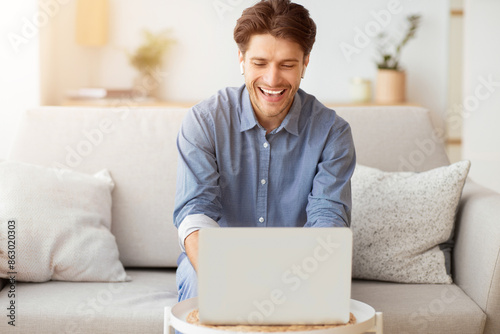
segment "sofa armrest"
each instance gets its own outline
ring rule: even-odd
[[[500,333],[500,283],[500,194],[487,189],[468,179],[464,188],[457,218],[456,241],[453,255],[454,267],[454,280],[482,309],[487,315],[486,325],[484,333]]]

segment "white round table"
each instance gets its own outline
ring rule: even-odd
[[[383,334],[382,329],[382,313],[376,312],[371,306],[356,300],[351,300],[351,311],[357,319],[356,324],[345,326],[334,327],[326,329],[321,329],[306,331],[280,332],[273,332],[273,334],[357,334],[369,332],[373,332],[379,334]],[[187,323],[186,319],[189,313],[198,308],[197,298],[191,298],[178,303],[174,307],[165,307],[165,320],[164,333],[167,334],[173,332],[173,328],[184,334],[231,334],[232,332],[225,330],[216,329]],[[263,334],[263,332],[243,332],[246,334]]]

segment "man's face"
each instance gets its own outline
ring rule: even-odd
[[[265,127],[269,125],[278,126],[287,114],[292,104],[294,96],[299,87],[304,67],[308,64],[309,56],[305,57],[301,48],[297,43],[284,39],[278,39],[268,34],[252,35],[247,50],[244,55],[239,51],[239,61],[244,63],[245,81],[254,111],[259,122]]]

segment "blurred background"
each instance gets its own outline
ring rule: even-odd
[[[86,106],[126,104],[168,106],[189,106],[213,94],[221,87],[243,85],[237,58],[237,49],[232,37],[234,25],[242,10],[254,4],[255,0],[24,0],[1,2],[0,7],[0,159],[6,158],[21,113],[24,109],[40,105],[82,105]],[[406,75],[406,97],[398,103],[422,106],[434,112],[436,125],[443,131],[451,161],[472,159],[471,177],[486,186],[500,191],[500,132],[496,129],[500,121],[500,48],[498,34],[500,30],[500,2],[489,0],[304,0],[298,2],[308,8],[318,27],[316,43],[311,54],[311,61],[301,87],[327,105],[377,105],[376,93],[380,42],[379,33],[386,34],[393,46],[402,40],[408,28],[407,16],[415,14],[421,15],[420,24],[413,38],[402,49],[400,64]],[[142,63],[143,58],[157,51],[156,58]]]

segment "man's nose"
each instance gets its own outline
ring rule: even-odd
[[[268,67],[264,76],[264,80],[266,84],[270,87],[274,87],[278,85],[280,83],[281,79],[280,75],[281,75],[278,67],[273,65]]]

